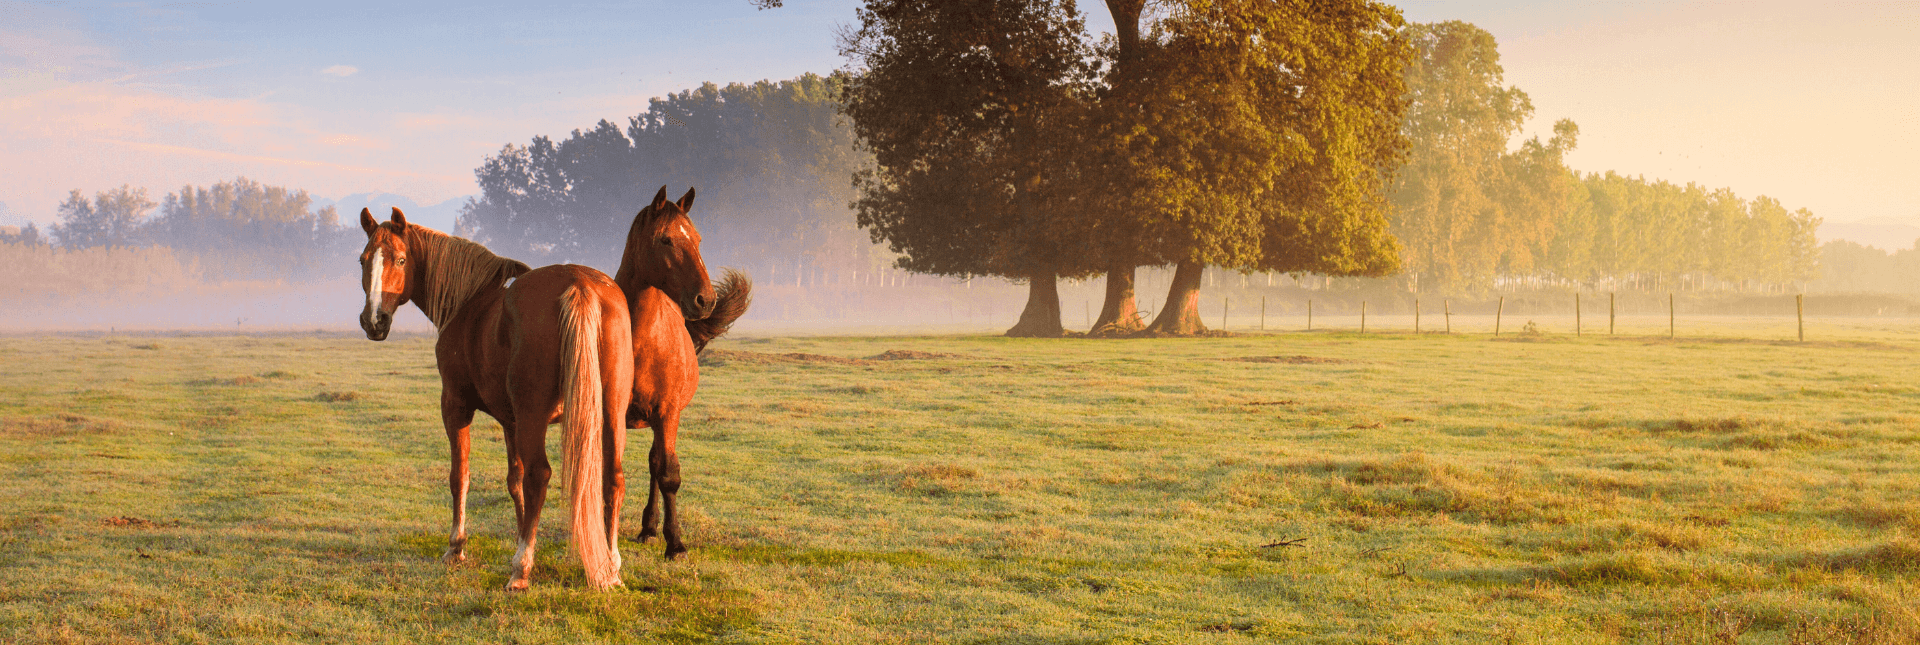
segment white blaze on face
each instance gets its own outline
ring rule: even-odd
[[[376,249],[368,264],[369,278],[367,290],[366,315],[370,321],[379,311],[382,299],[383,290],[384,264],[384,249]]]
[[[690,236],[683,225],[679,225],[678,228],[682,236],[690,239]]]

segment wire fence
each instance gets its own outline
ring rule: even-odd
[[[1258,314],[1250,321],[1247,312],[1236,312],[1231,297],[1221,298],[1217,329],[1224,331],[1356,331],[1362,333],[1451,333],[1522,334],[1568,333],[1577,337],[1627,334],[1637,336],[1660,334],[1677,339],[1682,331],[1699,332],[1691,327],[1683,330],[1675,296],[1670,292],[1665,300],[1664,326],[1650,325],[1650,316],[1640,311],[1623,317],[1615,294],[1595,296],[1576,294],[1570,299],[1570,312],[1541,312],[1536,305],[1527,315],[1507,315],[1505,297],[1497,297],[1493,315],[1456,313],[1450,300],[1440,299],[1436,307],[1431,301],[1413,300],[1412,312],[1383,315],[1369,315],[1369,301],[1361,300],[1358,313],[1321,314],[1316,321],[1313,299],[1305,300],[1304,314],[1269,314],[1270,301],[1263,296],[1257,303]],[[1794,340],[1806,341],[1805,295],[1795,294],[1791,311],[1782,312],[1779,317],[1791,321]],[[1724,330],[1728,315],[1689,315],[1689,325],[1718,321],[1715,327]],[[1755,320],[1777,320],[1777,316],[1732,316],[1743,321],[1746,328]],[[1202,321],[1209,320],[1203,310]]]

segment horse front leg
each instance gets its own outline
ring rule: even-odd
[[[673,560],[687,551],[682,540],[677,508],[677,495],[681,482],[680,468],[675,448],[679,410],[668,410],[655,427],[655,439],[653,449],[650,453],[650,470],[654,488],[658,493],[662,507],[663,523],[663,535],[665,539],[665,559]]]
[[[468,559],[463,549],[468,539],[466,527],[466,507],[469,485],[470,428],[475,410],[450,393],[443,394],[442,408],[444,428],[449,442],[450,460],[448,483],[451,499],[452,522],[447,548],[443,553],[442,562],[451,565]]]
[[[643,543],[659,535],[659,469],[651,455],[660,448],[657,431],[649,455],[648,498],[641,515],[641,528],[634,540]],[[626,426],[629,430],[651,427],[655,425],[642,416],[637,405],[629,408]]]

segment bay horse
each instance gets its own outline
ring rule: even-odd
[[[545,441],[548,424],[558,421],[564,426],[564,466],[572,510],[572,541],[592,588],[620,585],[618,463],[626,432],[622,423],[632,393],[631,324],[624,294],[604,273],[583,266],[559,265],[530,270],[526,264],[493,254],[482,245],[407,222],[401,210],[394,207],[389,221],[380,224],[364,208],[359,220],[369,239],[360,257],[366,302],[359,322],[371,341],[387,338],[395,310],[411,300],[439,330],[435,353],[442,384],[441,415],[452,453],[448,482],[452,498],[452,527],[442,560],[450,564],[465,560],[470,425],[476,410],[486,412],[503,426],[508,455],[507,490],[514,504],[518,533],[507,589],[520,591],[530,586],[539,520],[551,472]]]
[[[641,541],[664,534],[658,527],[664,524],[665,557],[670,560],[685,552],[676,507],[681,478],[676,446],[679,417],[697,391],[699,376],[697,354],[713,339],[725,333],[750,305],[751,283],[744,274],[729,268],[720,286],[711,285],[699,249],[701,237],[687,214],[696,193],[690,188],[678,202],[668,201],[664,185],[650,203],[634,217],[614,279],[629,303],[634,353],[632,403],[626,415],[627,428],[652,427],[653,443],[649,453],[649,493],[637,539]]]

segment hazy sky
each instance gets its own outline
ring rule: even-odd
[[[146,186],[155,199],[186,184],[205,185],[241,175],[330,197],[387,190],[425,204],[476,193],[472,170],[504,144],[545,134],[559,138],[604,118],[623,125],[654,96],[715,82],[781,79],[838,68],[834,27],[853,21],[853,0],[787,0],[785,8],[758,12],[748,0],[616,3],[612,4],[349,2],[278,4],[203,2],[0,2],[0,203],[0,223],[48,222],[69,188],[91,193],[120,185]],[[1573,167],[1732,188],[1743,196],[1767,194],[1836,222],[1886,216],[1920,222],[1920,41],[1920,2],[1582,2],[1409,0],[1399,3],[1411,21],[1471,21],[1498,37],[1508,82],[1530,93],[1537,112],[1530,131],[1545,132],[1556,118],[1573,118],[1583,130]],[[1111,25],[1102,3],[1082,4],[1095,25]]]

